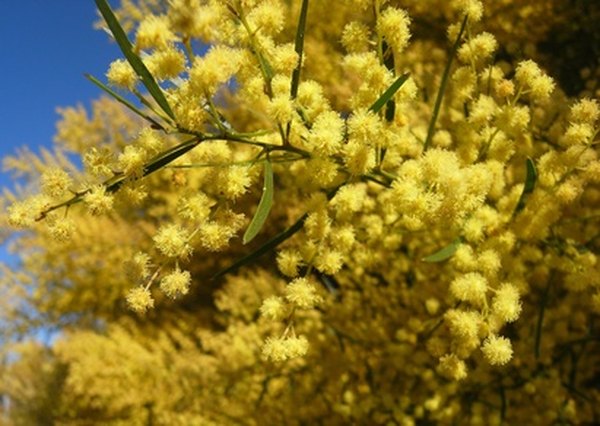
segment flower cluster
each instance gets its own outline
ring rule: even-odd
[[[65,422],[192,424],[269,424],[325,422],[335,424],[514,424],[591,423],[598,418],[597,316],[600,312],[600,273],[598,228],[600,103],[592,97],[569,100],[551,71],[518,54],[543,37],[546,1],[534,1],[527,7],[475,0],[288,2],[275,0],[142,0],[125,3],[106,24],[115,36],[125,30],[132,42],[114,37],[126,55],[108,66],[106,92],[130,92],[141,104],[103,99],[94,104],[90,115],[81,107],[62,110],[54,154],[23,153],[5,163],[32,183],[20,194],[5,193],[3,220],[16,229],[13,245],[22,258],[23,272],[5,266],[0,280],[6,336],[20,336],[40,318],[66,330],[48,350],[20,345],[21,358],[7,357],[0,391],[17,402],[8,406],[18,420],[21,408],[53,400],[52,417]],[[511,10],[516,24],[528,14],[540,24],[528,39],[504,47],[510,22],[500,11]],[[105,0],[97,0],[104,17],[113,13]],[[75,164],[68,158],[74,152],[81,156]],[[148,382],[159,394],[146,393]],[[45,367],[32,377],[37,363]]]

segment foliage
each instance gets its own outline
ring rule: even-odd
[[[563,19],[547,1],[482,3],[478,0],[426,1],[347,0],[343,1],[213,0],[125,1],[115,13],[105,0],[95,1],[124,58],[111,63],[106,78],[87,77],[110,96],[96,101],[89,112],[80,107],[62,109],[53,152],[21,152],[3,163],[28,183],[16,193],[4,191],[2,221],[21,262],[17,269],[2,266],[3,363],[0,389],[6,400],[3,420],[18,424],[123,424],[208,425],[249,424],[519,424],[592,423],[600,421],[599,360],[600,267],[597,260],[600,166],[597,152],[600,106],[591,96],[573,101],[535,61],[517,56],[519,48],[538,41]],[[39,328],[57,331],[56,341],[44,346],[30,337]],[[519,22],[529,13],[539,25],[530,33]],[[530,52],[543,62],[543,51]]]

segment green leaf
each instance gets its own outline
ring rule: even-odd
[[[309,0],[303,0],[299,17],[295,40],[295,51],[298,56],[298,61],[292,73],[290,96],[293,101],[297,96],[301,70],[304,45],[304,39],[308,6]],[[285,140],[288,142],[292,124],[290,120],[286,125]],[[301,108],[297,108],[296,110],[306,124]]]
[[[427,136],[424,145],[424,150],[428,150],[435,131],[435,127],[448,81],[449,76],[452,63],[458,49],[462,35],[465,29],[468,18],[468,15],[465,15],[462,24],[447,61],[437,95],[432,116],[429,125]]]
[[[261,256],[269,252],[291,237],[296,233],[301,230],[304,223],[309,214],[305,213],[292,225],[272,238],[253,252],[239,259],[228,267],[214,275],[212,279],[217,279],[243,266],[252,262]],[[337,192],[344,184],[338,186],[327,192],[327,197],[329,201],[334,197]]]
[[[274,237],[272,238],[256,250],[236,261],[231,265],[213,276],[213,279],[217,279],[243,266],[252,262],[256,259],[274,249],[279,245],[291,237],[301,229],[308,215],[304,214],[291,226]]]
[[[383,107],[395,94],[406,81],[409,78],[410,74],[406,73],[396,79],[388,88],[377,100],[370,108],[370,112],[371,111],[375,113],[378,113]]]
[[[388,44],[384,41],[382,41],[382,49],[384,57],[384,64],[386,68],[392,72],[394,72],[395,68],[395,61],[393,51]],[[385,113],[385,118],[387,122],[393,122],[395,115],[395,103],[392,97],[387,103]],[[385,148],[382,153],[382,162],[385,155]]]
[[[202,140],[197,137],[193,138],[164,151],[158,154],[147,162],[144,166],[142,176],[145,177],[169,164],[189,151],[197,146]],[[119,175],[104,182],[107,191],[114,192],[118,190],[125,180],[126,176],[122,175]]]
[[[147,176],[152,173],[167,165],[195,147],[204,140],[195,137],[154,156],[149,162],[144,165],[143,172],[143,177]],[[119,173],[101,183],[108,192],[116,192],[125,182],[128,177],[124,173]],[[80,202],[88,191],[85,191],[74,196],[66,201],[52,206],[35,219],[40,220],[47,216],[47,214],[61,207],[70,206]]]
[[[296,99],[299,84],[301,67],[302,63],[304,43],[304,39],[306,24],[306,20],[309,0],[303,0],[301,7],[295,40],[295,51],[298,55],[298,62],[292,74],[291,85],[291,98]]]
[[[537,172],[533,160],[527,157],[526,162],[526,178],[522,192],[516,207],[513,213],[513,217],[514,216],[524,209],[526,201],[528,197],[534,190],[537,179]]]
[[[121,50],[136,73],[141,79],[145,87],[157,103],[168,116],[175,120],[175,116],[168,103],[161,89],[139,56],[135,54],[125,32],[121,26],[106,0],[95,0],[97,6],[108,26]]]
[[[448,245],[436,252],[422,259],[423,261],[432,263],[439,262],[446,260],[454,255],[459,246],[462,242],[461,238],[457,238]]]
[[[267,160],[264,164],[264,179],[263,192],[255,214],[246,231],[243,237],[243,244],[246,244],[252,240],[259,232],[262,228],[267,218],[272,206],[273,198],[273,172],[271,162]]]
[[[333,296],[337,298],[340,296],[339,285],[334,278],[316,270],[314,272],[319,280],[324,286]]]
[[[202,140],[197,137],[195,137],[173,147],[158,154],[149,161],[144,167],[143,172],[143,176],[146,176],[156,171],[172,162],[197,146]]]
[[[154,119],[142,111],[129,101],[114,91],[113,90],[90,74],[84,74],[85,77],[116,100],[124,105],[143,118],[150,122],[155,128],[163,129],[162,125]]]

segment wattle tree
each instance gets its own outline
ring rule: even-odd
[[[2,230],[20,260],[14,268],[3,265],[0,280],[3,364],[0,379],[3,424],[226,425],[382,424],[387,425],[471,424],[594,424],[600,422],[600,371],[598,317],[600,312],[599,211],[600,191],[598,69],[584,60],[578,78],[566,77],[559,47],[577,33],[599,42],[600,8],[571,1],[387,0],[154,0],[124,1],[114,12],[106,0],[96,0],[103,27],[123,51],[102,76],[86,76],[105,94],[89,110],[79,107],[62,109],[53,150],[36,155],[26,150],[4,161],[27,185],[2,197]],[[52,343],[42,345],[34,336],[39,329],[54,333]]]

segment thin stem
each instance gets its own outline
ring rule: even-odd
[[[224,134],[226,135],[217,135],[213,137],[211,136],[206,139],[220,139],[259,146],[263,148],[268,152],[280,151],[284,151],[296,153],[300,155],[305,158],[309,158],[310,154],[306,151],[289,145],[286,146],[269,144],[264,142],[254,141],[239,137],[229,133]]]
[[[154,157],[144,165],[143,169],[142,178],[166,166],[170,163],[183,155],[207,139],[200,136],[196,136],[162,152]],[[92,189],[88,189],[79,192],[70,199],[58,204],[49,207],[40,213],[36,220],[39,221],[43,219],[51,212],[62,207],[68,207],[82,201],[85,195],[89,193]],[[104,186],[106,192],[116,192],[123,184],[129,176],[121,172],[115,172],[112,177],[104,181],[101,185]]]
[[[250,165],[256,162],[262,155],[262,152],[258,157],[250,160],[237,161],[224,163],[213,163],[183,164],[167,166],[168,168],[175,169],[182,169],[205,168],[213,167],[216,168],[222,168],[234,166],[239,166]],[[304,158],[302,157],[274,156],[273,156],[268,159],[273,163],[282,163],[298,161]]]
[[[375,173],[379,174],[388,179],[391,181],[397,180],[398,176],[392,173],[391,173],[379,168],[379,169],[376,170]]]
[[[213,120],[220,132],[224,133],[227,131],[226,130],[222,123],[220,118],[220,114],[213,103],[211,97],[207,94],[209,93],[205,93],[205,98],[207,99],[207,103],[209,108],[210,114],[213,119]]]
[[[255,37],[254,32],[247,21],[245,16],[242,12],[241,6],[239,12],[230,7],[231,12],[239,21],[245,29],[249,37],[251,50],[255,55],[257,57],[263,78],[265,82],[265,89],[269,99],[273,99],[273,92],[271,84],[273,76],[273,72],[272,68],[261,51],[260,46]],[[287,145],[289,144],[282,124],[278,121],[277,126],[283,145]]]
[[[485,157],[486,157],[489,151],[489,148],[495,137],[497,136],[500,131],[500,129],[496,129],[490,136],[485,144],[481,147],[481,151],[479,152],[478,159],[475,161],[478,162],[483,161]]]
[[[379,31],[376,32],[377,40],[377,53],[380,63],[380,64],[384,64],[383,46],[383,40]],[[380,16],[380,0],[375,0],[373,5],[374,11],[375,20],[376,24],[379,20]]]
[[[307,13],[309,0],[303,0],[299,17],[299,21],[297,27],[295,41],[295,51],[298,56],[298,62],[292,73],[290,92],[290,96],[292,101],[296,99],[297,95],[300,78],[303,56],[304,41]],[[290,120],[286,126],[284,144],[289,145],[289,136],[291,131],[292,121]]]
[[[260,47],[256,40],[254,33],[250,27],[242,11],[241,5],[238,10],[237,10],[229,4],[227,6],[230,12],[242,25],[246,31],[249,37],[251,50],[256,56],[259,62],[260,69],[266,84],[266,90],[270,100],[273,96],[271,82],[273,73],[270,64],[265,59],[260,50]]]
[[[145,98],[136,88],[132,89],[132,93],[137,97],[139,101],[153,112],[158,116],[171,125],[173,125],[173,123],[172,119],[164,114],[162,110],[155,109],[155,105],[154,105]]]
[[[391,187],[390,183],[379,180],[377,177],[373,176],[373,174],[366,174],[361,176],[364,179],[378,184],[387,188],[389,188]]]
[[[163,267],[165,266],[165,263],[162,264],[158,266],[158,267],[146,284],[145,287],[146,290],[148,290],[154,281],[155,281]]]
[[[443,98],[448,81],[453,60],[461,40],[468,19],[468,15],[465,15],[459,32],[451,51],[445,68],[437,95],[431,120],[430,121],[427,136],[424,145],[424,151],[426,151],[430,146],[433,136],[437,119],[440,111]]]

